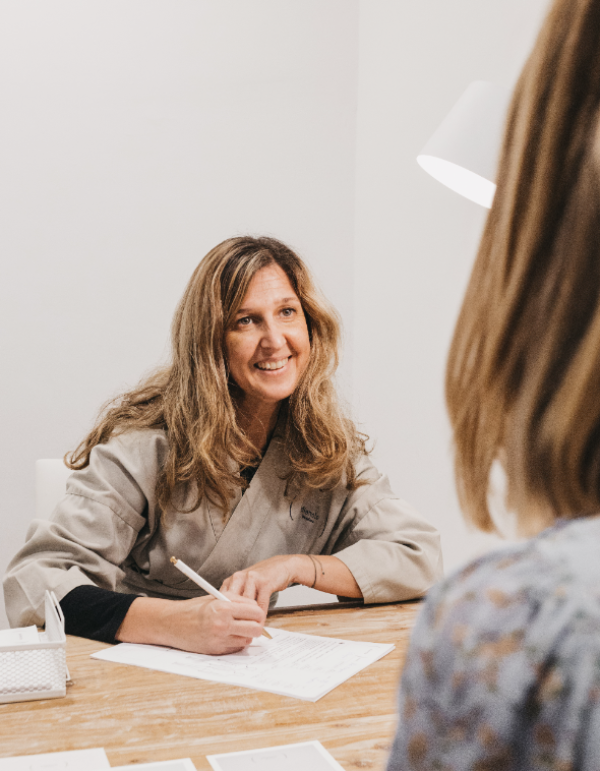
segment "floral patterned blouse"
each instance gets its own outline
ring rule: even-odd
[[[417,620],[401,682],[398,727],[387,771],[518,771],[600,771],[600,516],[591,518],[563,521],[532,539],[481,558],[431,589]]]

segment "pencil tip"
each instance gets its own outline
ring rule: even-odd
[[[171,557],[170,561],[172,561],[170,562],[174,564],[178,561],[177,560],[175,557]]]

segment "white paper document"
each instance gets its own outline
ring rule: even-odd
[[[78,750],[62,752],[48,753],[0,759],[0,771],[103,771],[111,768],[105,752],[101,747],[96,749]]]
[[[237,752],[206,756],[214,771],[344,771],[343,767],[328,753],[318,740],[263,749]]]
[[[131,765],[111,767],[111,771],[125,771],[129,770],[134,771],[197,771],[190,758],[181,759]]]
[[[37,627],[34,625],[28,627],[0,630],[0,647],[5,646],[11,646],[25,644],[35,644],[40,642],[40,636],[38,633]]]
[[[239,653],[217,656],[191,653],[157,646],[123,643],[93,654],[93,658],[119,663],[128,664],[227,684],[247,687],[314,702],[350,677],[384,656],[395,647],[390,644],[356,642],[291,632],[268,627],[273,639],[259,638],[250,646]]]

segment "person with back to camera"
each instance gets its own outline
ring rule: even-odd
[[[496,194],[452,342],[447,370],[447,402],[454,433],[456,474],[462,504],[469,518],[484,531],[494,529],[488,506],[488,482],[493,462],[500,461],[506,472],[507,500],[524,541],[483,557],[443,581],[428,595],[415,627],[401,683],[398,727],[388,771],[531,769],[550,771],[598,771],[600,762],[600,0],[555,0],[516,88],[508,118]]]
[[[335,312],[318,293],[304,264],[292,250],[273,238],[238,237],[223,241],[202,260],[189,282],[172,325],[172,363],[108,406],[91,432],[70,457],[69,466],[76,470],[67,483],[67,494],[48,521],[33,521],[24,546],[10,564],[4,581],[7,612],[12,625],[42,623],[44,589],[54,589],[64,611],[68,633],[101,640],[160,644],[214,655],[239,650],[261,634],[271,595],[295,583],[375,603],[420,597],[442,573],[438,533],[392,492],[388,482],[369,462],[363,437],[340,409],[332,378],[338,359],[339,325]],[[230,603],[207,596],[170,563],[173,554],[229,595]]]

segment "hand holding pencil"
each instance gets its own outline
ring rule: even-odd
[[[212,591],[208,595],[185,600],[175,600],[140,596],[133,601],[115,637],[118,641],[165,646],[201,654],[222,655],[241,651],[262,633],[266,616],[265,610],[253,599],[231,592],[229,598],[211,587]],[[213,601],[214,592],[221,601]]]
[[[181,560],[171,556],[171,561],[173,565],[206,592],[216,598],[228,602],[232,602],[229,598],[218,590]],[[269,639],[272,639],[271,635],[263,628],[262,635]]]

